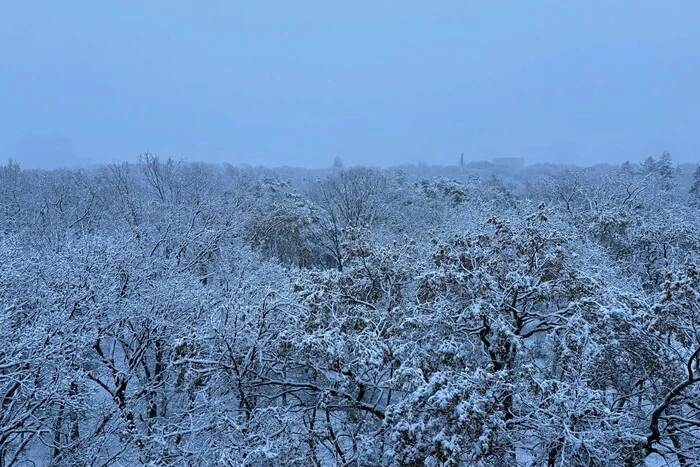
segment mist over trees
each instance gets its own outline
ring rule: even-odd
[[[452,167],[404,166],[384,170],[344,166],[338,158],[328,170],[245,168],[178,161],[144,153],[135,164],[122,163],[88,170],[25,170],[12,160],[0,168],[0,466],[232,465],[575,466],[700,465],[700,166],[677,166],[667,152],[639,163],[581,168],[540,165],[512,171],[481,162]]]

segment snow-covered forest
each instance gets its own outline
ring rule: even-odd
[[[451,167],[407,166],[382,170],[335,164],[326,170],[269,169],[182,162],[145,154],[138,161],[82,170],[27,171],[12,161],[0,167],[0,466],[246,465],[449,466],[581,466],[700,465],[700,167],[677,165],[666,152],[639,163],[581,168],[541,165],[513,171],[484,162]]]

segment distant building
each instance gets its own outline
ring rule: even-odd
[[[524,169],[525,165],[525,158],[517,158],[493,158],[492,163],[497,167],[514,171],[520,171]]]

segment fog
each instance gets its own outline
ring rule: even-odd
[[[456,164],[462,152],[467,160],[522,156],[529,162],[597,163],[636,160],[668,150],[677,162],[698,161],[700,145],[694,135],[700,123],[700,49],[700,3],[687,1],[584,2],[538,1],[497,3],[456,0],[437,2],[270,2],[190,1],[52,2],[29,0],[4,4],[0,24],[0,159],[15,158],[25,167],[48,167],[132,160],[145,150],[166,157],[218,162],[315,167],[329,166],[337,155],[347,164],[390,165],[408,163]]]

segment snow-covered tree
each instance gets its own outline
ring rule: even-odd
[[[695,465],[700,463],[700,335],[699,213],[685,191],[693,173],[670,167],[670,155],[638,165],[566,169],[550,165],[503,176],[489,164],[471,164],[462,168],[408,167],[386,171],[364,168],[309,170],[222,167],[161,159],[149,153],[136,163],[75,171],[21,170],[13,161],[0,169],[0,465],[475,465],[488,466]]]

